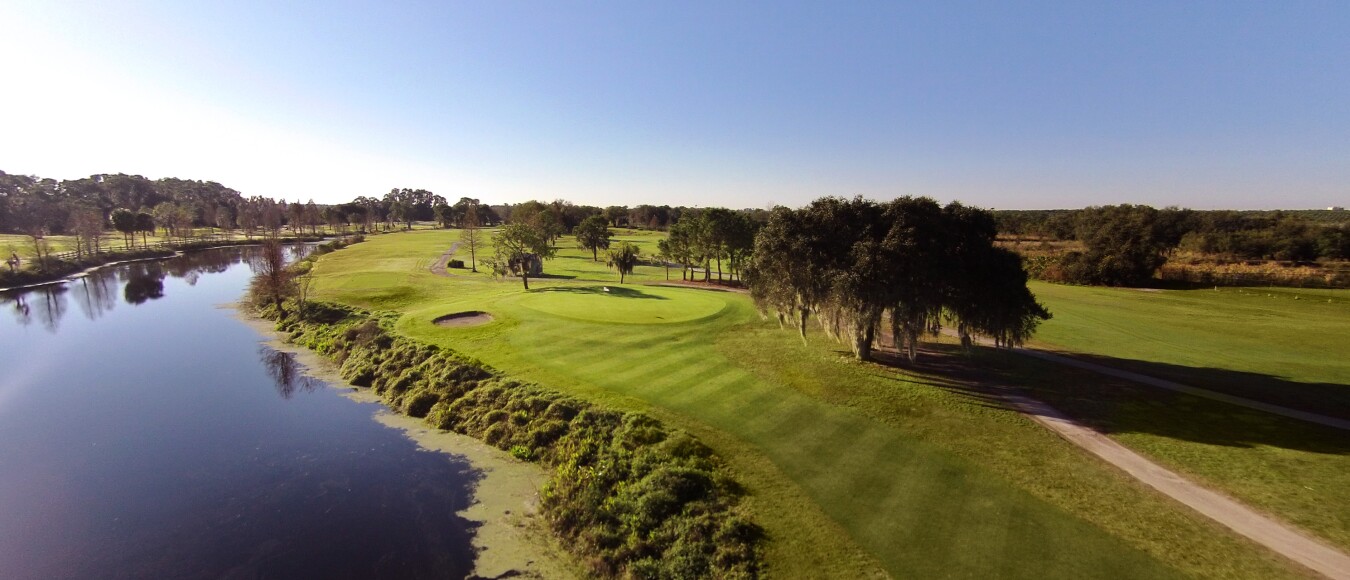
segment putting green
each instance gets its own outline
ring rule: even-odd
[[[709,291],[646,286],[640,287],[592,285],[588,286],[560,286],[537,289],[522,295],[518,299],[519,304],[534,311],[565,318],[594,322],[640,324],[664,324],[692,321],[715,315],[727,307],[726,299],[722,293]]]

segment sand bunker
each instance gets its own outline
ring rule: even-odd
[[[434,319],[433,323],[442,327],[459,327],[474,326],[488,323],[494,319],[490,314],[479,311],[468,311],[445,315]]]

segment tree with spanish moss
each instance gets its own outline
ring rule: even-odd
[[[640,250],[638,246],[628,242],[621,242],[618,246],[608,249],[608,255],[607,266],[617,271],[620,276],[620,283],[623,284],[626,276],[632,274],[636,266],[639,262],[640,254]]]
[[[882,205],[862,198],[822,198],[801,209],[776,208],[755,239],[755,249],[744,276],[760,311],[777,315],[781,324],[791,320],[805,340],[807,320],[814,315],[830,337],[849,343],[858,358],[869,359],[883,323],[888,322],[897,349],[914,361],[920,337],[938,333],[944,323],[954,324],[968,344],[973,333],[991,336],[999,346],[1017,345],[1028,337],[1040,321],[1050,317],[1026,288],[1026,274],[1017,255],[994,247],[994,223],[988,212],[954,203],[942,208],[932,199],[903,197]]]

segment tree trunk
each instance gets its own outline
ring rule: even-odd
[[[806,329],[809,316],[809,310],[805,308],[801,308],[799,311],[799,321],[798,328],[804,345],[807,345],[806,334]]]
[[[874,334],[874,325],[869,322],[857,324],[854,331],[854,350],[858,360],[863,361],[871,360]]]
[[[598,262],[598,250],[597,246],[592,248],[593,252],[593,261]]]
[[[528,281],[528,276],[523,274],[521,277],[524,285],[524,289],[528,291],[529,290]]]
[[[717,259],[718,269],[718,276],[719,282],[723,282],[722,261],[720,255]]]

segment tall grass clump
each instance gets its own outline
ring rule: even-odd
[[[389,332],[395,316],[372,314],[339,305],[312,303],[304,320],[292,316],[277,323],[292,341],[331,358],[340,365],[342,376],[355,385],[371,388],[392,410],[423,419],[434,427],[472,436],[524,460],[538,462],[552,471],[542,491],[541,513],[550,527],[597,576],[617,578],[752,578],[758,575],[761,532],[738,503],[742,492],[722,462],[704,444],[641,413],[610,410],[531,384],[509,379],[476,360]]]

